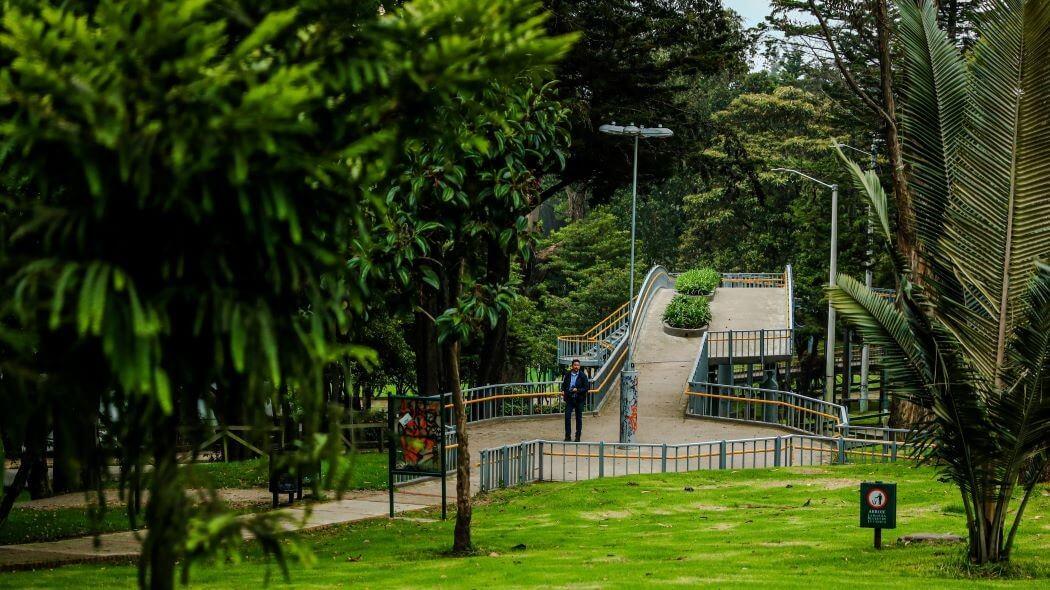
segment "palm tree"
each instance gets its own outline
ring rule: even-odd
[[[1047,463],[1050,446],[1050,270],[1050,148],[1050,3],[1045,0],[993,0],[980,25],[980,39],[966,60],[936,25],[936,6],[929,0],[902,0],[900,35],[907,75],[903,129],[919,256],[912,268],[894,246],[886,195],[876,176],[844,158],[858,186],[871,201],[900,279],[897,300],[886,303],[856,280],[841,275],[827,293],[836,308],[871,344],[883,346],[894,391],[927,410],[915,433],[917,445],[961,491],[967,518],[970,560],[977,563],[1007,561],[1027,502]],[[1020,499],[1014,514],[1009,507]]]

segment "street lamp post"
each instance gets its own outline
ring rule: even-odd
[[[837,257],[838,225],[837,218],[838,196],[838,185],[824,182],[797,170],[786,168],[774,168],[773,171],[789,172],[800,176],[832,190],[830,257],[828,286],[834,286],[837,272]],[[834,308],[829,300],[828,307],[827,324],[825,376],[826,380],[825,387],[825,400],[833,403],[835,366],[835,359],[834,351],[835,343],[835,325],[836,313]]]
[[[865,341],[862,346],[861,365],[861,376],[859,410],[863,412],[868,410],[870,350],[870,345]],[[865,286],[870,290],[873,286],[873,224],[870,204],[867,204],[867,213],[865,279]],[[869,156],[869,170],[874,172],[876,168],[877,145],[880,140],[873,136],[870,151],[866,152],[858,148],[838,142],[836,146],[840,148],[846,148]]]
[[[633,137],[634,141],[633,152],[631,233],[629,280],[629,291],[627,333],[628,354],[624,369],[621,373],[621,402],[620,443],[634,442],[637,419],[637,373],[634,368],[633,355],[635,334],[634,329],[635,296],[634,292],[637,203],[638,150],[640,139],[662,138],[671,137],[674,133],[668,128],[637,126],[633,124],[626,126],[617,125],[615,121],[610,124],[600,125],[599,132],[610,135]]]

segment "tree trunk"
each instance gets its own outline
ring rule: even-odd
[[[457,510],[454,537],[453,551],[459,553],[469,552],[472,548],[471,531],[472,510],[470,484],[470,459],[468,443],[467,419],[462,389],[459,378],[459,343],[454,341],[446,346],[446,364],[452,385],[452,393],[457,437],[456,494],[456,504]]]
[[[181,544],[182,538],[180,528],[185,523],[184,504],[185,500],[179,478],[176,449],[177,419],[175,415],[161,415],[159,408],[153,407],[149,412],[155,412],[152,441],[154,464],[154,472],[149,485],[150,496],[146,511],[146,523],[148,530],[140,558],[139,577],[139,587],[154,590],[170,590],[174,587],[175,575],[175,565],[178,554],[176,548]]]
[[[888,0],[875,0],[875,21],[878,43],[880,74],[880,85],[884,111],[889,119],[884,121],[884,135],[891,166],[891,172],[897,217],[897,236],[898,246],[910,261],[914,269],[916,262],[913,211],[908,186],[906,169],[903,161],[902,148],[898,131],[894,91],[892,57],[891,24],[888,8]]]
[[[568,216],[573,222],[583,218],[586,212],[586,192],[568,186],[564,188],[567,198],[567,210]]]
[[[471,528],[472,512],[470,485],[470,456],[468,443],[467,416],[460,376],[460,343],[453,336],[443,346],[445,371],[451,388],[457,440],[456,491],[456,504],[457,510],[454,537],[453,552],[464,553],[472,550]],[[448,306],[455,305],[459,295],[463,278],[464,259],[462,255],[451,257],[455,261],[445,276],[443,295]]]
[[[508,318],[506,313],[501,313],[495,326],[485,326],[480,353],[480,363],[478,373],[478,385],[484,385],[505,382],[505,371],[507,360]],[[495,284],[506,283],[510,278],[512,263],[512,256],[503,250],[497,240],[490,238],[488,245],[486,280],[489,284]]]
[[[46,453],[49,428],[48,413],[46,407],[38,407],[33,412],[27,425],[25,446],[26,452],[22,461],[28,463],[28,471],[26,487],[32,499],[38,499],[53,496],[48,470]]]
[[[415,355],[416,381],[417,393],[421,395],[436,395],[448,391],[442,386],[444,381],[441,374],[441,361],[439,347],[437,341],[437,332],[432,317],[428,317],[427,313],[434,317],[444,311],[436,302],[437,297],[421,280],[418,295],[419,306],[428,313],[416,312],[415,317],[412,344]]]
[[[10,486],[3,486],[3,492],[0,496],[0,527],[2,527],[9,515],[15,501],[25,488],[28,479],[31,463],[28,459],[28,453],[23,451],[19,466],[14,479]]]

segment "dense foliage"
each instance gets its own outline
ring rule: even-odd
[[[701,296],[679,295],[675,296],[667,306],[663,315],[663,321],[668,325],[675,328],[690,329],[699,329],[707,326],[711,319],[710,307],[707,298]]]
[[[228,551],[249,531],[269,550],[276,551],[277,513],[236,520],[224,514],[217,500],[191,504],[177,462],[180,444],[201,440],[198,407],[219,409],[233,397],[250,425],[270,426],[266,407],[295,420],[304,436],[289,450],[287,468],[312,464],[323,454],[343,452],[338,437],[322,433],[327,414],[323,374],[333,362],[348,359],[370,365],[375,354],[347,340],[347,333],[363,312],[370,273],[347,263],[379,224],[365,223],[388,210],[375,190],[401,171],[401,153],[420,153],[423,144],[471,152],[435,154],[455,160],[493,154],[463,121],[500,121],[505,106],[484,100],[490,89],[556,57],[566,42],[548,37],[531,1],[484,4],[462,0],[417,0],[398,10],[381,10],[378,3],[337,0],[323,4],[275,1],[243,10],[233,4],[106,0],[80,3],[16,3],[4,9],[0,39],[0,103],[6,114],[2,135],[5,186],[19,187],[5,207],[2,317],[31,339],[31,347],[10,339],[31,386],[18,391],[45,410],[53,403],[67,408],[55,417],[55,432],[104,408],[113,448],[98,448],[91,434],[78,460],[105,478],[109,451],[118,456],[124,484],[137,488],[145,463],[152,463],[140,584],[170,588],[177,560],[187,569],[194,559]],[[517,199],[495,175],[488,193],[437,191],[450,205],[490,194]],[[5,438],[20,439],[19,425],[5,422]],[[463,179],[463,172],[448,166],[449,177]]]
[[[680,293],[691,295],[705,295],[712,294],[721,282],[721,274],[715,269],[708,267],[693,269],[681,273],[675,280],[675,289]]]
[[[1000,1],[981,19],[973,59],[967,61],[936,23],[936,6],[926,0],[903,1],[901,38],[909,74],[905,107],[905,157],[913,168],[912,212],[919,240],[919,257],[915,266],[904,256],[894,232],[885,191],[875,174],[848,163],[855,181],[870,199],[902,285],[896,304],[887,302],[852,278],[841,274],[829,294],[835,307],[873,343],[884,348],[894,389],[927,411],[916,435],[943,473],[960,488],[969,532],[969,558],[978,564],[1008,560],[1027,503],[1045,469],[1050,451],[1050,330],[1050,241],[1047,230],[1050,153],[1045,114],[1050,92],[1045,51],[1050,45],[1050,5],[1042,1]]]

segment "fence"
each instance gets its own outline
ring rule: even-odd
[[[839,425],[849,424],[845,408],[839,405],[787,391],[702,382],[690,382],[685,394],[688,398],[686,414],[690,416],[716,418],[728,420],[763,423],[819,436],[831,436],[839,433]]]
[[[624,304],[603,319],[584,334],[557,336],[557,354],[560,362],[566,362],[576,358],[593,360],[600,363],[605,361],[609,353],[614,349],[617,342],[626,335],[629,306],[629,302]]]
[[[633,322],[628,317],[630,307],[627,302],[583,334],[558,336],[557,341],[557,355],[560,363],[566,364],[577,358],[586,364],[603,366],[615,355],[620,344],[624,344],[629,336],[629,325],[637,325],[638,318],[644,318],[656,289],[673,287],[673,280],[664,267],[655,265],[647,274],[639,289],[639,294],[634,298],[635,304]]]
[[[781,436],[678,444],[627,444],[596,442],[570,442],[535,440],[480,451],[480,491],[486,491],[539,481],[577,481],[598,478],[660,473],[676,473],[720,469],[738,469],[862,463],[885,463],[911,457],[909,445],[895,441],[877,441],[804,435]]]
[[[791,357],[793,345],[793,330],[789,328],[782,329],[771,329],[708,332],[709,356],[713,358],[726,358],[743,362],[750,359],[754,359],[758,362],[764,362],[768,359]]]
[[[782,288],[786,286],[786,276],[782,273],[722,273],[721,288]]]

